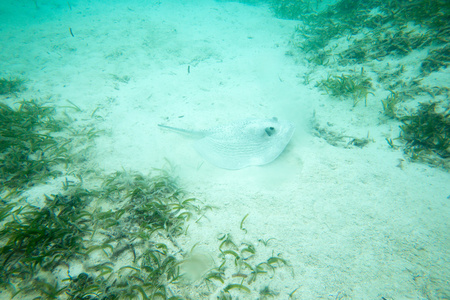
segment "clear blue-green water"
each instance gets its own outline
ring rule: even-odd
[[[5,1],[0,2],[0,76],[2,80],[1,193],[0,275],[1,299],[67,299],[446,299],[450,298],[449,236],[450,158],[449,82],[449,7],[446,1],[310,1],[175,1]],[[267,146],[259,141],[273,137],[270,127],[225,127],[245,119],[272,120],[273,116],[296,127],[286,147],[272,160],[256,160]],[[216,166],[194,145],[205,133],[186,137],[163,129],[157,124],[197,131],[213,129],[212,141],[207,141],[208,151],[216,155],[249,155],[250,166],[230,170]],[[56,110],[50,115],[34,113],[41,123],[33,127],[20,112],[28,100]],[[22,83],[15,89],[6,85],[15,79]]]

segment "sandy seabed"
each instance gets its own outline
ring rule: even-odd
[[[3,3],[1,7],[1,65],[4,75],[19,75],[29,79],[23,98],[49,98],[62,104],[69,100],[90,113],[95,110],[98,128],[109,132],[97,138],[92,164],[106,172],[124,169],[147,173],[153,168],[160,168],[170,162],[183,188],[190,194],[215,207],[200,223],[189,226],[189,234],[180,241],[188,248],[199,241],[206,250],[217,251],[217,235],[229,232],[238,239],[252,241],[272,239],[271,247],[291,264],[293,272],[280,274],[271,287],[279,292],[279,299],[286,299],[294,289],[297,299],[447,299],[450,294],[450,236],[449,217],[450,175],[442,170],[405,161],[401,151],[390,149],[384,138],[398,136],[398,122],[391,120],[380,121],[382,108],[380,99],[369,96],[367,106],[338,101],[325,95],[312,84],[306,86],[301,79],[309,70],[306,64],[296,63],[284,53],[289,50],[289,40],[298,22],[276,19],[267,7],[245,5],[233,2],[197,1],[136,1],[98,3],[87,1],[72,1],[70,9],[65,1],[48,1],[36,7],[32,1]],[[234,171],[220,169],[203,161],[191,146],[192,140],[156,127],[159,123],[190,129],[203,129],[245,118],[270,118],[274,116],[295,123],[296,131],[290,143],[280,157],[271,164]],[[318,122],[330,124],[352,136],[369,136],[373,141],[367,147],[347,149],[330,145],[325,140],[311,134],[309,124],[314,113]],[[240,228],[240,222],[247,213],[245,234]]]

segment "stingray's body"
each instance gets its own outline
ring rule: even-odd
[[[193,131],[161,125],[158,126],[189,135],[197,140],[194,146],[198,153],[207,161],[221,168],[228,169],[241,169],[248,166],[255,165],[263,165],[271,162],[277,158],[283,151],[289,142],[294,132],[294,127],[291,123],[274,119],[247,119],[220,126],[207,130]]]

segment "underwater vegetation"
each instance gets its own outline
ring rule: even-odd
[[[184,192],[178,188],[173,178],[164,172],[154,176],[145,176],[139,173],[120,171],[104,177],[100,189],[86,189],[81,181],[77,183],[66,181],[60,194],[45,196],[45,205],[41,208],[11,203],[4,205],[0,210],[0,237],[3,242],[0,248],[0,286],[13,296],[21,295],[38,296],[44,299],[56,299],[63,295],[70,299],[199,299],[186,288],[194,282],[205,288],[200,289],[203,296],[218,293],[220,299],[229,299],[230,295],[257,293],[257,286],[251,287],[261,276],[265,285],[279,267],[288,266],[288,262],[279,255],[273,255],[261,260],[257,259],[257,247],[248,242],[235,243],[229,234],[220,236],[217,254],[219,265],[215,263],[212,255],[195,251],[196,245],[189,251],[183,250],[176,238],[186,233],[188,220],[201,217],[210,207],[202,204],[195,198],[184,198]],[[63,281],[52,275],[60,268],[67,271],[67,277]],[[70,267],[76,264],[83,264],[83,271],[77,274],[70,274]],[[103,211],[97,204],[104,201],[108,202],[115,208]],[[271,289],[262,289],[260,295],[274,293]],[[118,265],[119,257],[123,261]],[[94,254],[97,259],[90,259]]]
[[[7,95],[16,93],[22,91],[24,88],[24,80],[19,78],[9,78],[11,79],[0,78],[0,95]]]
[[[406,142],[405,153],[409,154],[412,160],[418,160],[445,167],[450,167],[450,108],[448,107],[443,111],[440,112],[436,111],[438,102],[432,103],[420,103],[418,111],[415,113],[401,118],[402,123],[400,137]]]
[[[301,50],[306,53],[312,53],[312,55],[307,57],[309,61],[321,61],[313,57],[314,53],[318,52],[325,51],[324,49],[332,39],[339,35],[344,28],[339,24],[332,23],[332,21],[328,20],[324,20],[325,24],[318,27],[307,26],[305,25],[297,26],[294,36],[294,38],[291,42],[294,48],[302,49]]]
[[[107,177],[104,182],[105,187],[110,187],[113,183],[123,197],[120,203],[127,206],[113,211],[101,211],[88,206],[93,201],[97,201],[104,196],[101,190],[88,191],[81,184],[65,183],[64,192],[57,195],[46,196],[46,205],[42,207],[8,205],[2,209],[1,215],[3,220],[0,235],[5,242],[0,249],[1,274],[0,283],[13,294],[31,294],[37,292],[47,299],[52,299],[64,291],[72,299],[90,299],[90,295],[96,295],[102,299],[129,299],[139,294],[147,295],[154,300],[156,295],[166,293],[164,283],[177,277],[175,259],[168,251],[168,247],[164,243],[151,240],[151,235],[161,230],[158,234],[172,237],[171,224],[181,225],[178,220],[185,220],[186,207],[193,208],[192,204],[176,200],[174,187],[162,183],[163,177],[150,178],[135,174],[127,174],[127,184],[119,184],[117,179],[125,177],[125,173],[117,173],[113,178]],[[68,285],[61,282],[54,285],[56,279],[48,280],[45,275],[61,266],[68,268],[71,264],[87,260],[90,254],[101,251],[109,258],[100,264],[90,266],[85,270],[89,273],[82,273],[73,278],[69,274]],[[121,268],[115,272],[113,263],[117,257],[129,252],[133,253],[135,264]],[[145,202],[129,210],[127,200],[135,200],[141,197],[145,192],[149,192]],[[135,218],[146,216],[147,225],[135,223]],[[146,250],[137,256],[138,244]],[[136,226],[137,230],[133,232],[124,232]],[[141,215],[134,216],[135,211],[140,211]],[[158,204],[157,209],[151,204]],[[94,240],[95,236],[100,242]]]
[[[77,125],[67,111],[68,110],[80,113],[81,109],[69,101],[70,105],[58,107],[64,109],[63,114],[55,106],[35,99],[25,100],[10,105],[0,102],[0,192],[19,192],[34,185],[44,183],[47,179],[57,177],[69,172],[70,167],[78,164],[77,174],[84,174],[92,171],[92,167],[80,164],[86,163],[89,149],[92,147],[93,141],[100,131],[95,129],[90,123],[82,122]]]
[[[352,28],[364,25],[370,28],[382,26],[391,21],[402,25],[412,21],[420,25],[425,25],[431,28],[448,29],[448,17],[450,10],[450,4],[444,0],[415,0],[411,1],[399,0],[388,1],[378,0],[361,1],[345,0],[339,1],[335,4],[323,10],[317,10],[322,1],[273,0],[269,0],[275,12],[277,17],[310,22],[316,22],[318,18],[329,19],[347,24]],[[303,14],[297,14],[294,12],[300,12]],[[375,8],[377,12],[372,11]]]
[[[383,1],[379,0],[361,1],[342,0],[333,5],[320,9],[302,3],[304,8],[301,14],[295,13],[295,1],[283,1],[284,17],[300,21],[290,41],[291,49],[287,54],[293,57],[296,61],[305,60],[312,66],[313,72],[318,69],[328,73],[327,79],[318,79],[316,85],[332,96],[342,99],[351,97],[355,105],[370,93],[381,102],[380,111],[390,119],[400,123],[401,134],[398,139],[404,141],[403,148],[406,155],[414,161],[426,162],[434,166],[443,166],[448,169],[447,143],[448,135],[443,133],[448,117],[449,88],[445,86],[429,86],[423,83],[425,78],[435,72],[442,71],[448,67],[450,60],[450,23],[448,22],[450,14],[450,2],[442,0]],[[312,129],[318,136],[322,136],[334,143],[338,135],[320,126]],[[423,55],[411,65],[406,58],[410,55],[416,59],[415,50],[420,50]],[[357,68],[365,68],[367,76],[358,78],[352,71]],[[389,93],[381,98],[372,86],[378,87]],[[389,139],[388,144],[395,148],[399,148]],[[427,103],[438,103],[427,107]]]
[[[390,92],[392,93],[388,96],[383,100],[382,99],[383,111],[384,115],[385,115],[393,119],[397,118],[398,115],[397,110],[397,104],[398,104],[402,101],[398,92]]]
[[[445,47],[432,50],[421,64],[421,69],[422,73],[427,74],[438,71],[442,68],[447,68],[450,62],[450,46],[447,44]]]
[[[404,95],[397,92],[392,92],[386,99],[382,100],[384,115],[402,122],[400,126],[400,136],[396,138],[405,142],[404,151],[407,156],[413,161],[423,162],[433,166],[437,166],[449,170],[450,168],[450,115],[448,102],[433,101],[429,102],[419,102],[419,108],[412,112],[405,110],[401,111],[397,108],[397,104],[402,103]],[[391,138],[386,140],[391,148],[397,149],[399,146],[394,144]],[[445,92],[440,89],[436,89],[436,95]]]
[[[29,101],[22,101],[17,109],[0,102],[0,189],[7,188],[22,188],[42,181],[51,176],[55,176],[60,173],[52,167],[67,161],[67,151],[66,146],[68,141],[56,134],[64,129],[68,125],[64,121],[53,118],[55,111],[54,107],[44,105],[35,100]]]
[[[0,236],[4,243],[0,249],[0,285],[15,291],[15,282],[22,291],[33,290],[37,279],[36,276],[39,270],[46,271],[52,271],[59,265],[65,265],[68,260],[75,257],[82,256],[85,250],[82,242],[85,235],[91,232],[88,223],[91,218],[91,214],[83,209],[86,193],[78,192],[71,195],[58,195],[46,196],[46,205],[41,209],[29,206],[19,206],[7,205],[2,208],[3,223],[0,230]]]
[[[210,207],[205,205],[201,207],[196,204],[198,200],[191,198],[181,200],[184,194],[182,190],[178,188],[173,178],[172,179],[167,172],[161,171],[160,175],[153,177],[150,181],[148,177],[138,173],[130,172],[117,172],[105,177],[103,187],[101,194],[103,198],[107,199],[113,203],[126,202],[122,209],[126,212],[127,221],[121,223],[121,229],[125,232],[138,232],[142,229],[150,230],[152,232],[161,229],[165,230],[169,237],[175,237],[184,233],[183,224],[195,215],[203,215]]]
[[[302,21],[302,25],[298,26],[291,41],[294,51],[299,50],[308,54],[307,61],[318,62],[323,61],[324,53],[333,54],[338,57],[339,64],[344,65],[382,59],[388,55],[404,56],[416,49],[432,46],[437,49],[432,49],[428,58],[423,68],[424,72],[436,70],[441,67],[447,66],[449,57],[448,43],[450,39],[450,26],[447,19],[450,14],[450,6],[448,1],[434,0],[405,1],[401,0],[391,1],[360,1],[342,0],[322,11],[316,12],[307,1],[275,1],[286,11],[282,16],[296,15],[290,19],[297,19]],[[339,52],[326,50],[332,40],[336,40],[343,37],[349,41],[349,47]],[[297,5],[308,7],[300,14],[295,13]],[[421,31],[410,27],[411,23],[422,26]],[[313,57],[317,55],[321,55],[321,60]],[[437,65],[432,67],[428,71],[428,65]]]
[[[262,259],[258,259],[259,254],[255,245],[249,242],[244,242],[236,243],[230,234],[224,234],[219,237],[220,244],[219,247],[220,254],[219,255],[220,261],[219,266],[211,269],[203,276],[208,288],[220,286],[221,288],[217,299],[232,299],[232,295],[239,295],[234,292],[241,292],[248,295],[253,291],[251,284],[256,282],[261,277],[265,277],[263,281],[267,283],[267,277],[272,278],[278,268],[285,267],[289,267],[289,263],[279,255],[272,255],[267,258]],[[259,296],[264,298],[277,293],[271,290],[266,284],[259,291]]]
[[[367,95],[369,94],[372,87],[371,80],[370,78],[366,77],[362,70],[361,74],[354,74],[330,75],[328,78],[321,81],[317,84],[320,88],[324,89],[327,93],[339,98],[348,97],[353,100],[353,106],[356,106],[360,100],[365,99],[367,102]]]
[[[428,46],[432,44],[434,39],[431,35],[417,33],[415,30],[409,30],[406,28],[384,29],[377,29],[365,37],[359,39],[355,39],[350,46],[339,54],[339,64],[344,65],[358,63],[375,60],[380,60],[390,55],[400,56],[406,56],[414,50]]]
[[[47,299],[56,298],[55,292],[65,292],[72,299],[91,299],[89,295],[96,295],[101,299],[130,299],[139,294],[148,294],[151,299],[155,299],[155,295],[162,295],[166,293],[163,283],[175,279],[177,267],[165,244],[153,242],[149,237],[158,230],[171,237],[174,232],[171,225],[181,226],[180,221],[186,219],[187,207],[193,208],[192,201],[183,202],[175,199],[179,193],[173,185],[168,185],[169,179],[165,177],[156,177],[152,179],[141,175],[121,172],[105,178],[103,185],[109,191],[108,195],[122,196],[121,203],[127,207],[119,208],[115,211],[101,211],[89,207],[90,203],[104,197],[103,191],[89,191],[80,184],[65,183],[64,192],[57,195],[46,196],[46,205],[40,209],[32,206],[16,206],[12,204],[3,207],[1,214],[3,222],[0,232],[0,236],[5,243],[0,249],[0,260],[1,264],[0,283],[14,294],[21,293],[28,294],[36,291]],[[78,274],[75,278],[69,277],[68,284],[59,283],[55,287],[43,274],[54,271],[56,267],[61,265],[69,268],[69,264],[82,260],[87,260],[88,256],[97,251],[103,251],[110,259],[98,265],[89,266],[86,273]],[[135,265],[122,268],[115,272],[112,261],[127,252],[133,252]],[[145,250],[137,259],[133,240],[138,240],[135,245],[145,244]],[[94,236],[107,239],[99,243],[93,241]],[[125,230],[136,226],[137,231],[125,234]],[[124,202],[130,199],[133,206],[130,210]],[[138,218],[146,218],[140,223],[134,223]],[[143,195],[148,192],[144,200]]]
[[[299,49],[306,53],[310,53],[308,61],[318,61],[313,55],[324,55],[317,53],[325,50],[332,40],[344,37],[348,38],[349,44],[347,49],[337,53],[339,64],[344,65],[382,59],[389,55],[405,56],[415,49],[433,46],[438,49],[433,55],[436,61],[448,61],[448,43],[450,39],[450,27],[443,16],[448,16],[450,12],[450,6],[447,1],[404,1],[400,0],[394,1],[357,1],[343,0],[323,11],[302,14],[295,18],[301,20],[304,24],[298,26],[291,42],[294,49]],[[427,27],[422,30],[416,30],[409,27],[410,22]],[[430,57],[429,61],[433,61],[433,57]]]
[[[268,1],[273,12],[278,18],[287,19],[293,19],[293,20],[301,18],[305,14],[310,13],[317,9],[319,4],[320,4],[321,0],[314,1],[306,0],[295,0],[297,1],[289,0],[275,0],[273,1]]]

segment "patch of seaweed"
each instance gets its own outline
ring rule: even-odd
[[[420,103],[419,108],[417,112],[408,116],[402,118],[403,125],[400,127],[402,131],[400,137],[406,142],[405,153],[411,156],[412,160],[424,161],[434,165],[449,166],[450,152],[450,107],[441,112],[436,111],[438,103],[434,102],[431,103]]]
[[[323,80],[318,83],[318,86],[326,91],[333,96],[341,98],[344,97],[350,97],[353,101],[353,106],[356,106],[359,101],[363,99],[367,100],[367,96],[372,88],[371,79],[367,77],[361,71],[361,74],[353,74],[331,75],[327,77],[329,78]]]
[[[435,72],[441,69],[442,68],[447,68],[447,67],[450,63],[450,46],[448,44],[444,47],[432,50],[429,54],[421,64],[421,72],[426,75],[430,74],[431,72]]]
[[[22,91],[24,88],[24,80],[19,78],[9,78],[11,79],[0,78],[0,95],[7,95],[16,93]]]
[[[15,109],[5,104],[0,103],[0,186],[11,188],[22,188],[26,186],[37,182],[41,182],[50,176],[55,176],[59,173],[52,167],[66,161],[66,157],[67,149],[64,147],[65,143],[64,139],[55,137],[54,133],[61,131],[66,124],[53,118],[55,111],[54,107],[42,105],[35,100],[29,101],[22,101],[17,109]]]

